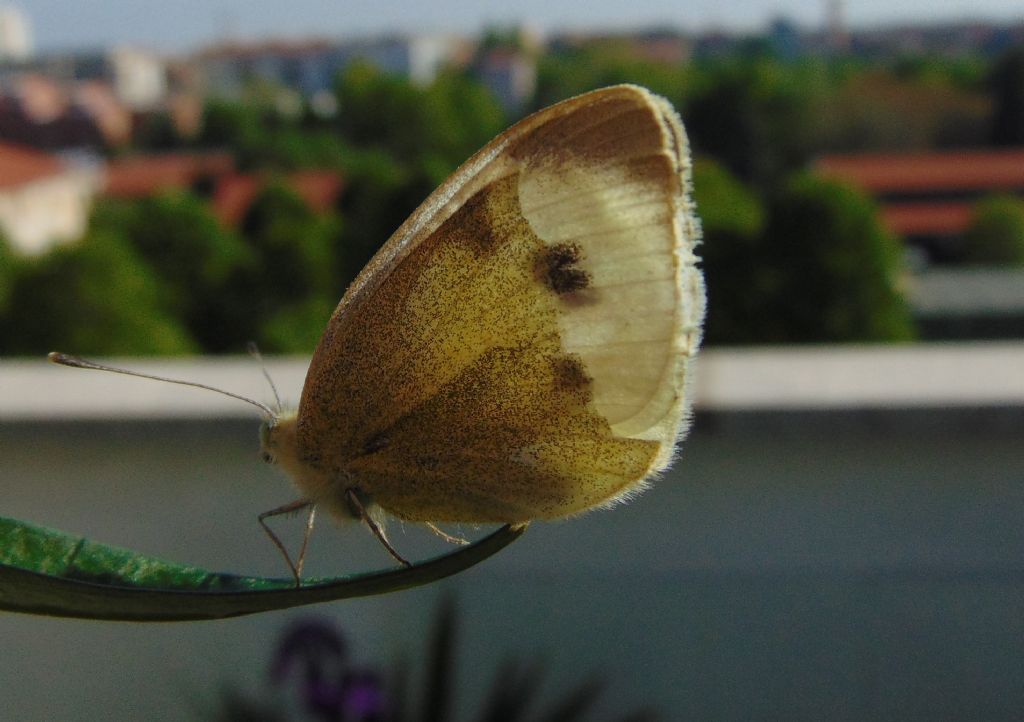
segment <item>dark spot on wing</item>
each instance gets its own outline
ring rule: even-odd
[[[569,355],[552,358],[553,381],[556,388],[567,391],[582,391],[588,393],[592,380],[588,375],[580,358],[574,355]]]
[[[363,450],[364,455],[372,454],[385,448],[390,444],[390,439],[382,433],[378,433],[368,439],[364,445]]]
[[[589,273],[581,269],[576,265],[582,260],[582,252],[580,247],[573,243],[562,243],[547,247],[539,253],[535,267],[536,274],[548,288],[560,295],[570,294],[587,288],[591,282],[591,277]]]

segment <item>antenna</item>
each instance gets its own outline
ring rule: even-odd
[[[274,418],[277,414],[267,405],[240,395],[204,384],[154,375],[108,366],[89,361],[72,355],[58,352],[50,352],[47,358],[52,363],[69,367],[104,371],[142,378],[208,390],[243,401],[257,407],[270,418]]]
[[[281,400],[275,385],[267,369],[262,355],[258,348],[257,344],[253,341],[249,341],[247,345],[247,351],[260,365],[262,372],[272,391],[275,399],[276,406],[279,413],[282,408]]]

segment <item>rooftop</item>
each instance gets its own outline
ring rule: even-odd
[[[895,202],[885,203],[881,209],[881,215],[883,222],[888,229],[901,236],[957,234],[964,232],[970,224],[974,209],[971,201],[943,201],[935,202],[921,201],[919,202]]]
[[[255,198],[267,181],[265,176],[237,173],[230,153],[175,153],[136,156],[114,161],[108,167],[105,194],[121,198],[136,198],[150,196],[164,191],[192,189],[197,182],[205,179],[210,180],[213,210],[225,225],[233,226],[239,223]],[[341,192],[343,185],[341,177],[335,170],[304,170],[288,174],[284,179],[285,183],[304,200],[311,209],[317,212],[329,211]]]
[[[50,154],[22,146],[0,142],[0,189],[20,186],[61,173],[64,169],[64,165],[60,159]]]
[[[240,223],[258,194],[268,181],[265,177],[255,175],[231,174],[220,178],[216,185],[212,203],[217,215],[225,225],[236,226]],[[313,170],[292,172],[285,179],[286,185],[300,197],[315,212],[322,213],[330,210],[342,189],[342,183],[339,174],[333,171]]]
[[[823,156],[815,164],[817,170],[825,174],[845,179],[876,195],[907,192],[1024,190],[1024,148],[1008,148],[1001,150],[966,150],[926,153],[875,153]]]
[[[234,163],[229,153],[198,154],[194,153],[168,153],[170,154],[132,156],[112,161],[108,166],[106,193],[113,196],[131,198],[148,196],[170,189],[189,188],[203,176],[227,173],[233,171]]]
[[[963,233],[970,223],[974,205],[981,196],[992,194],[1024,194],[1024,147],[995,150],[985,149],[921,153],[872,153],[822,156],[813,166],[819,173],[853,184],[876,198],[881,205],[881,216],[887,228],[900,236],[953,236]]]

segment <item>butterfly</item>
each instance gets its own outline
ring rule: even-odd
[[[363,520],[396,560],[407,564],[383,533],[385,516],[422,523],[454,542],[437,525],[444,522],[526,524],[534,520],[564,518],[629,499],[669,465],[689,422],[689,387],[705,309],[704,285],[695,250],[701,232],[690,195],[690,155],[682,122],[668,101],[638,86],[620,85],[593,91],[548,107],[518,122],[470,158],[401,225],[349,287],[329,321],[313,355],[297,410],[283,412],[245,398],[265,411],[260,436],[262,458],[290,475],[301,498],[258,516],[262,526],[285,557],[298,585],[317,508],[337,518]],[[309,512],[302,547],[294,562],[265,519],[302,510]],[[56,353],[54,362],[129,373]]]
[[[380,511],[411,522],[519,523],[567,517],[629,498],[669,464],[687,423],[689,365],[699,346],[706,294],[695,251],[700,229],[690,197],[690,161],[684,128],[670,103],[640,87],[624,85],[594,91],[551,106],[519,122],[471,157],[413,213],[371,260],[342,298],[313,355],[297,411],[269,419],[260,430],[263,458],[288,472],[303,497],[283,510],[322,507],[333,516],[365,519],[384,544]]]

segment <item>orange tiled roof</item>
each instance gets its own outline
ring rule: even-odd
[[[212,207],[220,220],[227,225],[234,226],[239,224],[255,198],[266,183],[266,179],[258,175],[243,174],[235,172],[233,159],[226,153],[188,154],[184,152],[159,155],[130,157],[112,162],[108,167],[106,194],[114,197],[131,198],[145,197],[167,190],[191,188],[199,179],[211,177],[213,188]],[[323,170],[306,170],[289,174],[285,179],[286,184],[293,190],[317,213],[330,210],[342,189],[343,183],[338,172]]]
[[[928,203],[891,203],[883,205],[881,212],[882,219],[885,226],[898,235],[940,235],[960,233],[967,229],[971,219],[973,208],[970,202],[944,202]]]
[[[897,192],[994,191],[1024,188],[1024,148],[1009,148],[1000,150],[973,150],[912,154],[891,153],[823,156],[814,165],[819,172],[853,182],[872,194],[881,194]]]
[[[303,170],[289,175],[287,179],[288,185],[303,198],[314,212],[327,212],[332,208],[343,187],[341,176],[337,172],[326,170]]]
[[[212,201],[213,208],[215,213],[225,225],[232,226],[238,225],[256,197],[260,187],[260,182],[255,176],[249,175],[233,174],[221,178],[217,185]]]
[[[234,174],[223,177],[218,184],[213,199],[213,206],[216,214],[226,225],[237,226],[267,181],[263,178],[251,175]],[[342,188],[342,182],[340,177],[335,171],[315,170],[293,172],[285,179],[287,186],[297,193],[314,212],[325,212],[331,209]]]
[[[232,171],[234,165],[231,156],[225,153],[203,154],[175,154],[136,156],[113,161],[108,167],[106,193],[111,196],[132,198],[152,195],[164,190],[188,188],[204,175],[221,175]]]
[[[0,142],[0,188],[19,186],[50,176],[58,174],[63,171],[64,167],[61,161],[55,156],[26,147]]]

